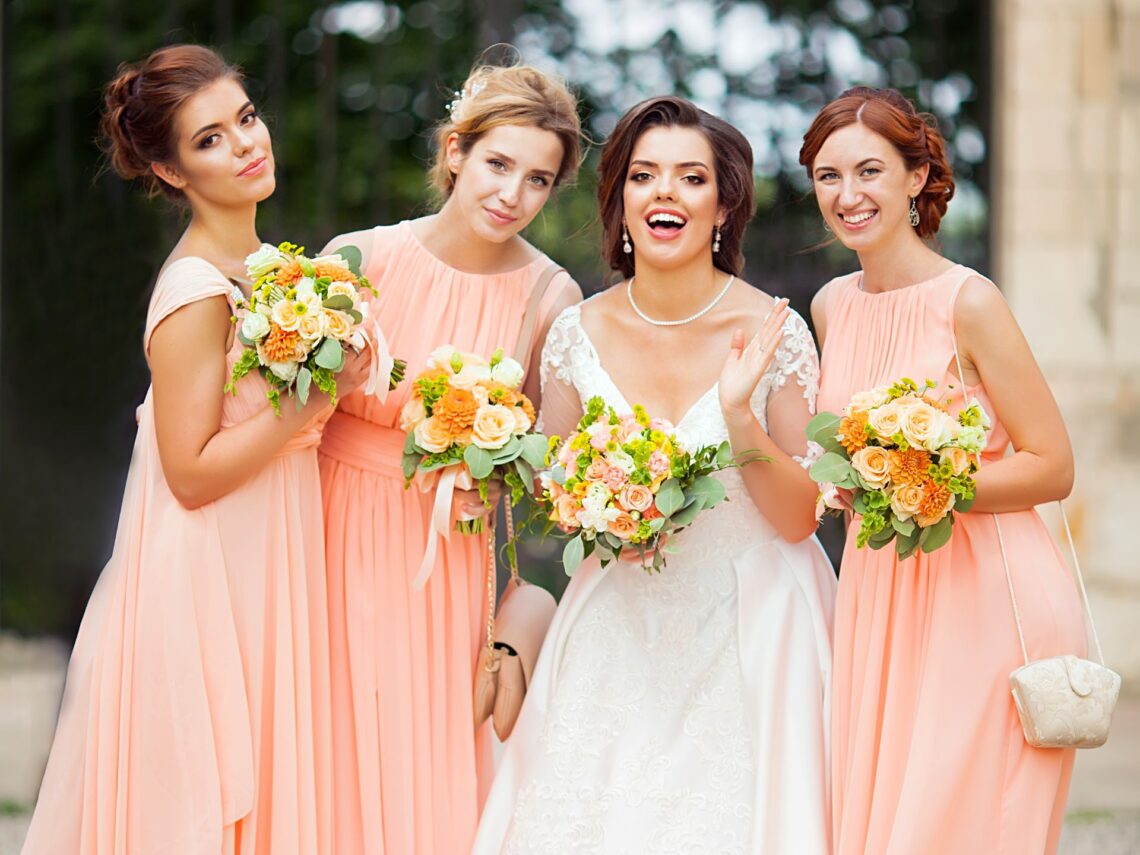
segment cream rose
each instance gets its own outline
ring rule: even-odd
[[[907,520],[917,513],[923,498],[923,488],[919,485],[908,484],[900,486],[893,490],[890,497],[892,512],[901,520]]]
[[[422,398],[412,397],[405,404],[401,410],[400,415],[400,429],[405,432],[412,430],[427,419],[428,417]]]
[[[503,447],[512,435],[515,424],[515,418],[508,407],[501,405],[489,405],[477,408],[472,431],[472,441],[474,445],[484,449],[495,450]]]
[[[282,256],[276,247],[269,244],[262,244],[257,251],[247,256],[245,260],[247,271],[252,278],[256,279],[282,267],[284,263]]]
[[[524,434],[530,430],[532,426],[532,422],[529,416],[521,406],[513,406],[509,408],[515,418],[515,423],[514,434]]]
[[[913,446],[930,451],[937,451],[939,438],[943,435],[945,426],[943,418],[945,414],[925,402],[918,401],[905,408],[901,416],[901,430],[905,439]]]
[[[241,329],[243,335],[247,340],[257,342],[266,336],[271,328],[268,319],[262,314],[255,312],[250,312],[244,317]]]
[[[889,386],[880,386],[872,389],[859,392],[852,397],[848,409],[848,414],[866,411],[886,404],[889,399]]]
[[[461,389],[470,389],[480,382],[490,379],[491,374],[490,368],[486,365],[465,362],[461,370],[450,377],[450,382],[453,387]]]
[[[457,351],[452,345],[443,345],[433,350],[429,356],[427,362],[427,367],[433,369],[442,370],[450,374],[454,373],[451,363],[452,357]]]
[[[331,254],[329,255],[319,256],[313,259],[314,265],[318,264],[337,267],[346,270],[350,269],[347,260],[338,254]]]
[[[357,297],[357,291],[354,285],[350,282],[337,280],[330,283],[328,287],[327,297],[345,296],[355,301]]]
[[[315,286],[315,281],[310,277],[303,277],[297,283],[294,290],[295,292],[294,299],[300,302],[304,302],[309,305],[314,297],[316,297]]]
[[[525,373],[522,365],[512,358],[506,357],[491,368],[490,377],[496,382],[501,383],[511,389],[517,389],[521,384]]]
[[[299,371],[299,364],[295,362],[287,362],[279,363],[277,362],[267,363],[268,369],[276,376],[287,383],[292,382],[296,377]]]
[[[969,456],[965,450],[958,447],[951,446],[942,449],[939,456],[940,462],[949,463],[952,471],[955,476],[960,475],[968,469],[969,465]]]
[[[901,428],[902,415],[902,407],[896,402],[891,402],[870,411],[868,415],[868,422],[877,435],[884,438],[888,438],[899,432]]]
[[[421,448],[430,453],[439,453],[445,451],[451,444],[451,438],[444,427],[433,417],[429,417],[414,427],[414,442]]]
[[[889,456],[885,450],[876,446],[868,446],[855,453],[851,459],[851,463],[871,489],[879,489],[885,486],[889,480],[890,468],[890,461]]]
[[[298,312],[297,304],[290,300],[281,300],[273,307],[272,320],[285,331],[294,331],[298,329],[302,312]]]
[[[312,343],[326,334],[327,324],[322,313],[316,314],[306,314],[301,317],[298,327],[298,331],[303,339]]]
[[[344,341],[351,337],[353,333],[353,323],[351,317],[345,313],[334,310],[322,309],[320,314],[324,317],[324,324],[328,335],[337,340]]]

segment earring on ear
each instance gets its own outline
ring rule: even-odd
[[[915,197],[910,197],[909,220],[909,224],[913,227],[917,228],[920,223],[920,218],[916,204]]]
[[[832,231],[825,218],[821,220],[824,231],[831,234]]]
[[[626,255],[632,253],[632,248],[628,232],[626,226],[624,219],[622,222],[622,229],[623,251]]]
[[[714,238],[712,245],[712,253],[719,253],[721,240],[720,223],[717,223],[715,227]]]

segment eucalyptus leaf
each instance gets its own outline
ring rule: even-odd
[[[726,498],[726,491],[723,483],[715,478],[705,475],[697,478],[685,492],[687,498],[696,498],[700,500],[705,508],[711,508]]]
[[[351,309],[347,311],[349,315],[352,319],[354,324],[361,324],[363,321],[363,317],[362,313],[355,309]]]
[[[833,451],[841,446],[836,438],[842,418],[835,414],[827,412],[821,412],[810,420],[805,430],[808,439],[822,446],[828,451]]]
[[[494,464],[506,463],[518,457],[522,447],[520,440],[517,437],[511,436],[502,448],[490,452],[491,457]]]
[[[327,336],[315,354],[315,361],[318,366],[334,372],[340,371],[343,367],[345,359],[343,349],[338,341]]]
[[[693,501],[669,517],[669,521],[674,527],[678,528],[686,526],[692,523],[700,512],[706,507],[699,498]]]
[[[604,532],[601,536],[610,548],[616,552],[620,552],[624,545],[620,538],[610,532]]]
[[[580,536],[576,536],[569,540],[563,550],[562,559],[566,575],[571,576],[577,569],[584,557],[584,546]]]
[[[463,458],[473,479],[480,479],[489,477],[493,470],[494,466],[491,454],[487,451],[474,445],[470,445],[464,450]]]
[[[842,482],[850,480],[855,471],[849,462],[841,455],[835,452],[827,452],[812,466],[809,472],[809,476],[818,483],[830,483],[838,485]]]
[[[677,479],[671,478],[663,483],[656,497],[656,505],[664,516],[669,517],[683,506],[685,501],[685,496]]]
[[[975,502],[976,497],[973,498],[965,499],[958,498],[955,502],[953,509],[955,513],[964,513],[969,511]]]
[[[921,544],[921,548],[924,553],[931,553],[946,544],[952,535],[952,518],[949,514],[933,526],[926,527]]]
[[[417,454],[409,454],[405,453],[402,458],[402,471],[406,480],[410,480],[415,476],[421,457]]]
[[[323,307],[332,310],[346,312],[352,310],[354,305],[352,298],[346,295],[335,295],[326,298],[322,303]]]
[[[521,457],[536,469],[544,467],[549,444],[547,438],[541,434],[528,434],[521,437],[522,448]]]
[[[862,514],[866,513],[867,509],[866,500],[866,493],[862,491],[857,491],[854,495],[852,502],[852,506],[855,513]]]
[[[296,378],[296,394],[299,402],[303,405],[307,403],[312,381],[312,373],[307,367],[301,367]]]
[[[513,461],[513,465],[522,483],[528,494],[533,494],[535,487],[535,476],[534,471],[524,458],[520,457]]]
[[[730,443],[726,441],[721,443],[717,450],[716,457],[716,462],[719,468],[726,468],[732,465],[734,461]]]
[[[899,535],[908,536],[912,534],[916,529],[916,525],[913,519],[901,520],[892,514],[891,520],[891,524],[894,529]]]
[[[345,245],[337,249],[335,254],[338,254],[347,263],[350,270],[359,277],[361,270],[362,258],[362,254],[360,249],[354,245]]]

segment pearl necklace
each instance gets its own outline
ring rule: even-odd
[[[633,296],[632,288],[635,277],[631,277],[627,285],[627,297],[631,307],[640,318],[650,324],[657,326],[678,326],[690,323],[702,317],[714,308],[728,292],[735,279],[733,274],[722,289],[706,306],[687,318],[676,320],[657,320],[646,315],[636,303]]]

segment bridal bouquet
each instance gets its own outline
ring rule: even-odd
[[[457,486],[466,490],[476,485],[485,503],[489,481],[500,478],[510,490],[512,505],[534,489],[535,469],[543,465],[548,444],[544,435],[533,432],[536,416],[532,402],[520,391],[525,369],[498,349],[489,360],[447,345],[432,351],[427,368],[413,382],[413,395],[401,410],[400,425],[407,434],[402,463],[407,485],[419,474],[426,490],[435,480],[422,477],[445,471],[445,489],[437,491],[437,504],[445,494],[449,513],[451,490]],[[464,533],[477,533],[483,530],[483,518],[457,521],[456,529]]]
[[[896,383],[857,393],[840,415],[823,412],[813,418],[807,428],[808,438],[822,446],[825,453],[810,469],[810,477],[822,486],[818,512],[852,510],[862,516],[856,546],[880,549],[893,540],[900,560],[911,556],[919,549],[928,554],[944,545],[951,536],[955,512],[966,512],[973,503],[978,454],[985,448],[991,420],[975,399],[955,417],[928,394],[935,384],[928,380],[922,388],[906,377]],[[840,494],[840,490],[851,494],[847,503]]]
[[[234,392],[237,382],[256,367],[269,384],[267,396],[279,416],[281,392],[294,395],[298,409],[306,403],[313,384],[336,403],[337,386],[335,376],[344,366],[346,346],[359,350],[367,345],[373,348],[373,373],[364,391],[375,393],[380,377],[386,378],[385,389],[393,389],[403,378],[405,363],[388,355],[386,342],[378,329],[372,328],[370,342],[363,332],[369,306],[360,299],[364,289],[376,293],[360,270],[361,254],[355,246],[341,247],[336,253],[311,259],[303,255],[303,248],[285,241],[277,247],[267,244],[246,258],[247,272],[253,284],[249,299],[242,297],[237,305],[247,310],[237,334],[245,349],[233,368],[226,391]]]
[[[673,425],[662,419],[652,419],[639,404],[632,414],[620,416],[599,397],[590,398],[576,432],[565,438],[551,437],[547,462],[552,468],[541,474],[543,490],[537,501],[547,522],[547,533],[555,526],[571,536],[562,553],[566,574],[571,575],[585,557],[597,551],[604,567],[627,547],[637,551],[647,572],[660,571],[665,564],[663,538],[691,524],[701,511],[715,506],[727,498],[723,484],[710,474],[735,465],[728,442],[690,452],[681,447],[673,433]]]

